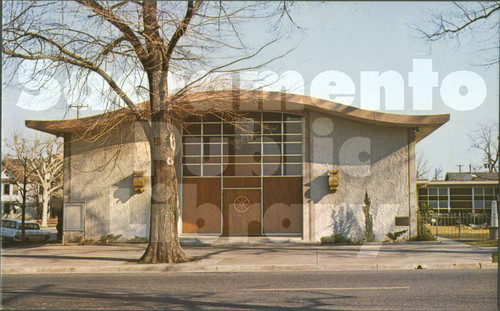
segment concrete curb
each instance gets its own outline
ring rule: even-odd
[[[45,267],[18,267],[2,268],[2,274],[52,274],[75,273],[125,273],[164,272],[259,272],[282,271],[352,271],[375,270],[403,270],[426,269],[498,269],[498,263],[484,262],[476,263],[421,263],[399,264],[348,264],[326,265],[220,265],[177,264],[129,264],[109,266],[83,266],[77,267],[73,266]]]

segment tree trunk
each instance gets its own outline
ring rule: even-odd
[[[177,226],[179,213],[177,202],[177,181],[174,163],[175,145],[175,139],[169,122],[156,122],[152,121],[152,133],[150,141],[151,163],[151,184],[152,190],[150,220],[150,233],[148,246],[140,261],[146,263],[169,263],[184,262],[189,260],[179,243]],[[159,119],[166,120],[166,113],[158,112],[165,117]]]
[[[46,189],[45,186],[43,191],[42,198],[42,215],[41,226],[43,227],[47,227],[48,209],[49,197],[50,197],[45,190]]]

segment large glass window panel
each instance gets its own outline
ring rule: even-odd
[[[250,112],[244,115],[246,116],[233,121],[233,124],[226,122],[221,122],[221,118],[215,115],[210,115],[203,118],[203,123],[187,123],[183,138],[183,172],[185,176],[220,176],[221,162],[223,162],[224,176],[259,176],[261,168],[263,176],[282,176],[287,175],[298,176],[302,175],[302,117],[291,114]],[[196,117],[191,117],[192,121],[201,121]],[[261,122],[263,127],[261,136]]]
[[[263,124],[263,134],[280,134],[281,136],[281,123],[277,123],[265,122]]]
[[[188,135],[200,135],[201,133],[201,124],[198,124],[194,123],[192,124],[187,124],[183,129],[183,134]]]
[[[281,163],[281,159],[282,159],[281,155],[267,155],[263,157],[263,163]]]
[[[428,188],[428,190],[429,198],[427,198],[431,201],[438,200],[438,192],[437,188]]]
[[[284,138],[284,142],[302,142],[302,135],[298,134],[287,134],[283,136]]]
[[[201,136],[194,136],[192,137],[188,136],[184,136],[183,139],[183,143],[190,144],[197,144],[201,143]]]
[[[300,143],[287,143],[285,144],[284,145],[285,148],[284,153],[287,154],[301,154],[302,152],[302,144]]]
[[[222,120],[221,116],[217,115],[219,114],[210,113],[204,116],[203,117],[203,122],[221,122]]]
[[[219,164],[204,164],[203,167],[203,176],[220,176],[221,172],[221,165]]]
[[[204,144],[203,147],[203,154],[204,156],[208,156],[221,155],[222,152],[220,144]]]
[[[208,136],[204,136],[203,139],[203,143],[208,144],[218,143],[222,142],[222,137],[220,135],[214,136],[216,135],[210,135]]]
[[[191,156],[185,156],[182,158],[182,162],[185,164],[188,164],[201,163],[201,157]]]
[[[243,141],[240,142],[228,143],[228,155],[255,155],[256,153],[260,154],[261,149],[261,145],[258,143],[246,143]]]
[[[270,142],[281,143],[282,139],[282,136],[280,135],[264,135],[257,141],[263,141],[265,144],[266,142],[268,143]]]
[[[203,163],[210,164],[212,164],[221,163],[221,157],[219,156],[204,156],[203,159]]]
[[[284,166],[285,170],[285,174],[283,175],[302,175],[302,165],[300,164],[285,164]]]
[[[281,121],[282,118],[281,113],[268,112],[264,112],[263,115],[263,120],[266,121]]]
[[[201,116],[191,115],[187,117],[186,117],[185,121],[186,123],[193,122],[201,122]]]
[[[280,176],[282,175],[281,170],[281,164],[263,164],[263,175],[266,176]]]
[[[484,201],[482,200],[474,200],[474,208],[477,209],[484,209]]]
[[[184,166],[183,164],[183,176],[201,176],[201,165],[189,165],[185,164]]]
[[[183,147],[183,154],[186,155],[200,155],[201,153],[201,145],[199,144],[195,144],[191,145],[185,144]]]
[[[263,154],[266,155],[277,155],[281,154],[281,144],[273,143],[264,143],[263,146]]]
[[[219,123],[212,124],[208,123],[204,123],[206,124],[203,124],[203,135],[211,135],[215,134],[220,135],[221,131],[221,124]]]
[[[302,117],[299,115],[287,114],[283,114],[283,121],[302,121]]]
[[[284,163],[302,163],[302,156],[288,155],[284,155],[283,159]]]
[[[284,133],[301,133],[302,131],[302,123],[284,123]]]
[[[224,172],[224,176],[260,176],[261,172],[261,165],[259,164],[230,164],[225,167]]]

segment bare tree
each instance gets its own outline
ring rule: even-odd
[[[493,51],[495,56],[489,57],[485,60],[484,65],[491,65],[499,62],[497,51],[500,46],[498,44],[498,37],[500,22],[499,14],[500,12],[500,1],[482,2],[453,2],[454,7],[444,12],[435,12],[431,13],[429,19],[425,25],[416,27],[418,31],[427,39],[431,41],[435,41],[445,39],[450,39],[455,40],[459,45],[461,37],[469,36],[480,41],[482,47],[481,52],[489,51]]]
[[[480,123],[477,130],[473,132],[468,136],[471,141],[471,147],[480,150],[484,158],[484,167],[490,172],[497,172],[498,170],[499,150],[498,146],[499,138],[499,125],[498,120],[490,123]]]
[[[443,171],[442,167],[438,167],[434,169],[434,171],[433,175],[432,180],[438,180],[440,179],[443,172]]]
[[[33,182],[35,174],[32,164],[35,153],[34,150],[38,149],[40,144],[39,140],[30,141],[14,133],[11,140],[6,140],[5,142],[6,146],[10,151],[4,159],[4,164],[9,172],[14,175],[14,179],[20,195],[20,199],[18,199],[18,203],[21,208],[22,234],[22,241],[25,241],[25,231],[26,209],[28,203],[37,193]]]
[[[63,144],[55,137],[39,142],[33,152],[33,156],[30,160],[32,169],[36,177],[35,181],[40,187],[42,204],[41,221],[41,226],[46,227],[49,210],[49,203],[51,198],[63,185],[62,175],[63,171],[63,157],[62,150]]]
[[[189,91],[200,87],[216,74],[226,74],[263,65],[284,54],[278,55],[256,65],[249,61],[277,42],[281,35],[282,18],[291,20],[288,6],[283,3],[249,3],[188,1],[183,2],[129,1],[110,2],[82,1],[71,2],[18,2],[4,3],[4,32],[3,53],[10,58],[37,62],[33,70],[34,77],[37,73],[55,76],[57,70],[74,68],[85,85],[90,73],[99,76],[117,98],[110,107],[126,106],[132,116],[141,124],[149,142],[151,160],[152,186],[149,244],[140,261],[153,263],[162,262],[181,262],[189,260],[180,246],[177,230],[178,209],[177,204],[177,179],[173,163],[175,144],[172,121],[189,112],[190,105],[183,104],[183,98]],[[243,38],[239,29],[241,23],[247,20],[270,26],[269,32],[276,34],[274,38],[256,48],[249,47],[249,42]],[[138,108],[122,77],[134,77],[136,89],[146,90],[148,102],[147,109],[142,110]],[[170,87],[168,78],[173,74],[182,75],[201,71],[205,72],[176,91]]]
[[[420,179],[427,178],[428,174],[429,174],[430,170],[428,163],[428,159],[426,157],[423,153],[418,153],[416,157],[416,167],[417,179]]]

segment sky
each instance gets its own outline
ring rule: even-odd
[[[415,28],[432,29],[428,23],[432,12],[448,12],[454,9],[453,3],[439,2],[300,2],[293,5],[290,12],[299,29],[295,29],[271,49],[266,50],[256,61],[262,61],[293,49],[290,53],[258,71],[268,70],[281,76],[284,72],[293,72],[291,80],[302,87],[294,88],[289,91],[328,99],[357,107],[392,113],[417,114],[450,114],[450,121],[417,144],[417,154],[423,154],[432,170],[439,167],[445,172],[458,171],[458,165],[480,167],[483,161],[481,154],[470,147],[471,143],[468,136],[477,129],[479,122],[498,122],[499,83],[498,64],[483,67],[484,59],[498,58],[498,50],[483,50],[492,43],[488,36],[498,39],[498,33],[481,32],[481,28],[462,37],[459,44],[451,38],[431,43],[420,37]],[[32,86],[33,81],[23,81],[25,88],[2,85],[2,135],[4,140],[12,131],[35,132],[24,127],[24,119],[58,119],[75,117],[75,109],[67,111],[51,103],[58,99],[37,97],[36,103],[44,103],[35,112],[30,104],[34,100],[24,92]],[[387,97],[380,96],[380,107],[369,101],[371,92],[369,76],[386,73],[392,92],[386,91]],[[245,25],[242,39],[250,45],[256,45],[268,39],[268,31],[258,22]],[[97,114],[97,110],[81,110],[81,115]],[[329,84],[335,76],[339,90],[335,89],[335,84]],[[340,80],[349,82],[342,87]],[[421,99],[428,95],[424,105]],[[417,85],[423,88],[416,91]]]

